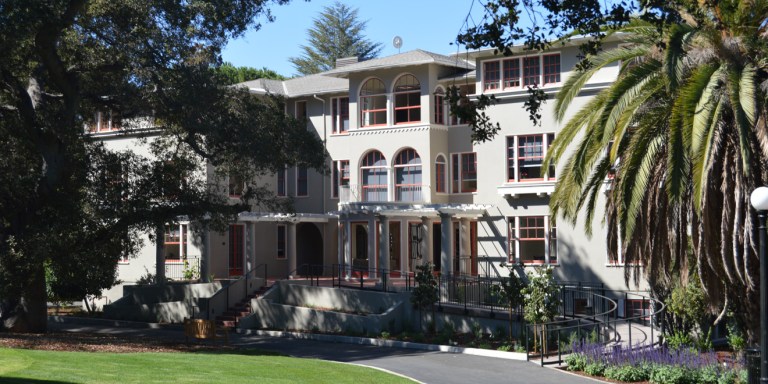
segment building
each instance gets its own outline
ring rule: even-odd
[[[343,275],[364,271],[372,278],[386,272],[392,277],[414,271],[415,266],[430,260],[442,274],[492,276],[507,274],[501,263],[520,262],[528,266],[552,265],[559,280],[603,283],[610,289],[644,290],[644,285],[626,287],[622,260],[608,260],[604,230],[596,224],[592,237],[586,237],[582,222],[574,227],[559,221],[556,228],[549,214],[548,204],[558,172],[556,168],[542,169],[542,161],[560,128],[550,113],[554,103],[545,103],[541,125],[533,125],[522,106],[528,95],[526,87],[535,83],[551,97],[558,91],[578,60],[578,44],[573,42],[544,53],[516,50],[513,56],[500,57],[490,49],[448,56],[417,50],[361,62],[353,58],[340,60],[336,68],[325,73],[282,81],[260,79],[240,84],[257,94],[281,94],[287,99],[288,112],[306,120],[307,126],[323,140],[330,159],[330,175],[300,168],[290,168],[257,182],[271,184],[276,195],[293,199],[296,214],[257,211],[243,212],[226,233],[198,233],[192,223],[182,223],[177,227],[166,229],[161,247],[147,247],[139,257],[120,264],[120,279],[129,284],[158,263],[182,272],[184,260],[202,259],[203,277],[236,277],[264,263],[270,276],[279,277],[301,274],[306,265],[326,266],[325,273],[341,268]],[[448,113],[446,91],[455,85],[468,95],[491,94],[499,101],[486,112],[502,128],[495,140],[473,145],[470,128]],[[619,69],[617,65],[600,70],[573,103],[572,113],[615,79]],[[133,137],[115,134],[106,115],[105,130],[98,128],[93,132],[114,149],[135,146]],[[238,199],[243,183],[232,179],[226,189],[231,199]],[[115,288],[109,294],[112,301],[121,294]],[[608,39],[606,49],[619,43]]]

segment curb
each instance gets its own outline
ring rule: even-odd
[[[483,349],[429,344],[370,338],[347,336],[291,332],[259,330],[237,330],[238,334],[264,336],[310,340],[340,343],[377,346],[384,347],[392,347],[427,351],[431,351],[471,355],[521,361],[526,361],[526,356],[524,353],[499,351]]]

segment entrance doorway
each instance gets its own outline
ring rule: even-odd
[[[318,227],[313,223],[299,223],[297,226],[297,232],[296,236],[297,240],[296,248],[297,256],[297,266],[299,269],[298,273],[322,273],[322,266],[324,258],[324,251],[322,234]],[[310,269],[303,271],[304,266],[310,266]]]

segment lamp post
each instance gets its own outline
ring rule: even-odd
[[[766,232],[766,219],[768,215],[768,187],[759,187],[753,191],[750,197],[751,204],[758,213],[759,223],[759,247],[760,269],[760,359],[760,383],[768,384],[768,280],[768,263],[766,252],[767,243]]]

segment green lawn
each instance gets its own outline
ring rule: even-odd
[[[357,366],[310,359],[303,359],[269,355],[253,351],[245,351],[241,354],[225,353],[121,353],[59,352],[0,348],[0,382],[7,383],[200,383],[413,383],[406,379],[376,370]]]

